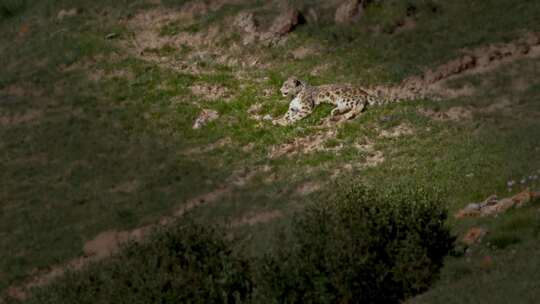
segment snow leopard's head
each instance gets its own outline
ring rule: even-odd
[[[283,97],[291,97],[293,98],[304,88],[305,84],[304,82],[293,76],[294,77],[290,77],[285,81],[280,89],[280,91]]]

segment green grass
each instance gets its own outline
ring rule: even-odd
[[[343,150],[269,159],[270,148],[319,131],[318,122],[329,114],[330,107],[319,107],[312,116],[293,126],[283,128],[251,120],[247,111],[254,103],[262,103],[261,115],[280,116],[288,106],[277,93],[282,81],[292,74],[303,77],[315,84],[348,82],[362,85],[395,82],[456,57],[463,49],[512,40],[526,32],[539,30],[536,20],[540,7],[536,1],[409,1],[416,6],[415,29],[392,34],[384,30],[405,16],[407,7],[395,1],[369,8],[363,21],[350,27],[335,26],[325,17],[319,24],[301,24],[283,45],[272,48],[249,44],[233,55],[243,60],[256,55],[267,67],[228,66],[215,60],[234,43],[241,43],[237,32],[226,30],[208,51],[213,54],[203,61],[194,60],[202,73],[180,71],[134,56],[119,43],[133,34],[122,20],[155,6],[146,1],[0,1],[0,118],[35,117],[27,122],[0,124],[0,276],[0,290],[19,283],[32,273],[81,255],[84,242],[109,229],[127,229],[155,222],[187,200],[224,183],[234,170],[269,165],[277,180],[271,183],[264,182],[269,173],[259,173],[250,184],[215,203],[199,208],[194,212],[201,221],[226,222],[247,215],[278,209],[285,217],[268,223],[231,229],[253,257],[268,251],[266,240],[280,227],[288,227],[292,211],[300,211],[311,197],[300,196],[295,190],[306,181],[317,181],[327,186],[328,176],[347,163],[355,166],[352,172],[344,171],[339,179],[356,177],[373,184],[411,183],[441,189],[452,213],[470,202],[481,201],[491,194],[510,195],[523,187],[540,188],[538,180],[515,186],[508,193],[507,182],[540,173],[538,103],[540,83],[536,76],[540,62],[536,59],[524,59],[486,73],[455,79],[450,86],[474,85],[474,95],[438,102],[422,100],[370,109],[358,118],[338,128],[337,137],[324,144],[328,147],[344,146]],[[533,207],[493,219],[451,222],[454,230],[461,233],[474,224],[487,225],[491,230],[481,247],[469,258],[475,261],[488,254],[507,262],[487,271],[465,262],[469,257],[450,258],[438,286],[424,297],[431,303],[450,297],[458,286],[469,288],[461,294],[471,300],[492,299],[488,291],[475,295],[473,291],[483,283],[510,295],[528,286],[516,288],[517,281],[534,282],[538,261],[525,255],[537,249],[538,228]],[[257,10],[259,2],[224,6],[195,21],[196,32],[203,34],[210,25],[229,26],[228,18],[243,10],[252,9],[268,23],[276,12],[275,6]],[[443,112],[456,105],[473,110],[472,120],[437,122],[416,112],[421,106]],[[218,85],[233,93],[230,99],[207,100],[191,93],[190,85]],[[154,51],[161,56],[186,61],[199,50],[191,47],[170,45]],[[198,131],[190,129],[201,108],[217,109],[221,118]],[[370,154],[353,146],[370,142],[386,159],[376,167],[361,167]],[[410,126],[415,133],[397,138],[381,138],[379,132],[404,123]],[[195,147],[205,147],[223,138],[230,138],[233,144],[200,154],[183,154]],[[290,51],[302,46],[316,46],[318,54],[302,59],[292,59]],[[55,19],[59,10],[75,7],[82,12],[61,22]],[[164,38],[186,30],[174,22],[160,29]],[[488,111],[489,106],[505,98],[511,102],[507,107]],[[185,1],[167,1],[169,11],[179,8]],[[23,89],[23,93],[6,95],[13,86]],[[312,1],[296,1],[297,6],[319,5]],[[503,277],[518,268],[514,282]],[[524,298],[540,293],[537,289],[529,289]],[[328,65],[318,74],[311,74],[313,68]],[[266,97],[260,92],[270,88],[274,93]],[[383,23],[381,33],[369,29]],[[110,32],[119,35],[113,39],[105,39]],[[512,261],[513,251],[522,260]],[[331,192],[332,188],[324,186],[322,192]],[[251,151],[242,148],[253,143]]]

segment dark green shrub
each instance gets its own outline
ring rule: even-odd
[[[33,297],[28,303],[52,303],[56,304],[69,303],[127,303],[131,304],[142,303],[242,303],[248,300],[251,290],[251,285],[247,264],[234,256],[224,238],[212,229],[188,222],[169,229],[157,232],[149,241],[142,244],[131,244],[118,256],[100,264],[96,264],[81,272],[69,274],[46,288],[35,291]]]
[[[437,275],[445,257],[451,249],[454,240],[445,224],[447,214],[441,202],[437,197],[427,195],[425,191],[399,187],[381,192],[363,187],[351,187],[343,194],[337,195],[313,206],[295,220],[291,239],[280,242],[280,249],[262,260],[258,275],[257,296],[261,302],[288,303],[397,303],[402,299],[426,290]]]
[[[26,6],[26,0],[0,0],[0,20],[6,19],[10,17],[14,16],[18,14],[24,10]]]

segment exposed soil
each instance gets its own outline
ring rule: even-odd
[[[291,51],[290,53],[294,59],[301,60],[310,56],[314,56],[318,54],[319,54],[319,52],[315,47],[305,46],[301,46]]]
[[[207,146],[201,147],[197,147],[186,150],[181,152],[181,154],[189,156],[190,155],[194,155],[203,153],[207,153],[212,151],[226,146],[230,146],[232,143],[232,139],[227,137],[219,140]]]
[[[403,136],[410,135],[414,134],[414,131],[410,125],[406,124],[401,124],[389,130],[382,130],[379,135],[380,136],[386,138],[397,138]]]
[[[372,154],[367,157],[365,162],[361,165],[363,166],[368,167],[374,167],[384,162],[385,158],[383,152],[379,151],[374,151]]]
[[[31,109],[23,113],[8,115],[10,114],[4,114],[0,113],[0,126],[11,126],[32,122],[36,120],[37,120],[43,116],[43,112],[39,110]]]
[[[327,151],[332,149],[324,146],[324,144],[330,139],[335,138],[336,134],[336,130],[327,130],[329,131],[324,131],[311,135],[306,136],[301,138],[295,138],[292,142],[278,145],[270,148],[269,158],[276,158],[281,157],[285,155],[289,157],[300,153],[305,154],[320,151]]]
[[[322,184],[320,182],[312,181],[311,182],[307,182],[301,185],[296,189],[296,193],[303,196],[311,194],[318,191],[322,188]]]
[[[22,97],[40,97],[44,94],[43,90],[29,83],[19,83],[15,84],[11,84],[0,90],[0,96],[4,95],[9,96],[21,98]]]
[[[471,120],[473,116],[472,110],[464,107],[455,106],[445,111],[435,111],[431,109],[419,109],[418,112],[423,115],[437,121],[455,121],[457,122],[467,120]]]
[[[364,144],[357,144],[353,146],[360,152],[367,154],[366,158],[363,161],[344,164],[332,170],[330,176],[331,179],[335,179],[344,173],[348,173],[358,171],[367,168],[375,167],[379,165],[385,161],[384,153],[375,149],[372,143],[369,142]]]
[[[272,211],[267,211],[255,213],[251,213],[243,216],[237,219],[232,220],[230,224],[231,227],[252,226],[257,224],[266,223],[270,222],[278,218],[283,217],[283,213],[277,209]]]
[[[477,111],[481,113],[488,113],[499,112],[502,110],[510,108],[513,104],[512,100],[508,97],[502,97],[504,98],[496,99],[495,102],[486,107],[478,109]]]
[[[140,186],[140,182],[136,180],[130,180],[132,181],[127,181],[119,184],[110,190],[111,192],[116,193],[132,193],[136,191],[139,187]]]
[[[190,87],[192,93],[197,96],[202,97],[205,99],[213,101],[220,99],[230,100],[231,94],[226,87],[216,85],[212,85],[198,84],[199,85],[194,85]]]

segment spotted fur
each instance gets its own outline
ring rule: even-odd
[[[358,115],[368,106],[376,105],[388,102],[388,99],[382,98],[375,92],[360,88],[344,85],[333,85],[311,86],[305,82],[294,77],[291,77],[285,81],[280,90],[281,94],[285,97],[292,98],[287,113],[280,119],[276,123],[283,125],[289,125],[306,117],[311,114],[315,107],[322,103],[327,103],[335,106],[331,112],[331,116],[343,115],[344,119],[351,119]]]

